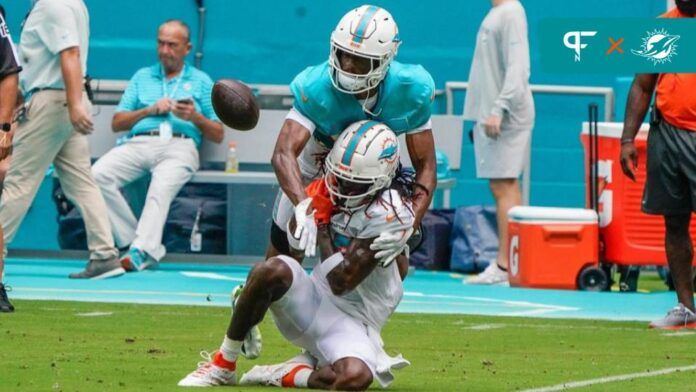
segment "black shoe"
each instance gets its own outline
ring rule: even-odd
[[[4,284],[0,283],[0,312],[13,312],[15,308],[14,307],[9,301],[6,288]]]
[[[102,279],[119,276],[125,273],[125,271],[120,264],[118,257],[113,257],[106,260],[90,260],[84,270],[80,272],[70,274],[69,277],[73,279]]]

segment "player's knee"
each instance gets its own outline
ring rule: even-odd
[[[257,264],[250,270],[249,279],[249,285],[258,284],[264,287],[273,289],[273,291],[284,290],[286,291],[292,283],[292,271],[288,265],[282,260],[276,257],[272,257],[265,261]]]
[[[367,365],[361,360],[354,358],[349,358],[337,373],[336,381],[334,386],[337,390],[356,391],[360,391],[367,390],[372,383],[373,379],[372,373]]]

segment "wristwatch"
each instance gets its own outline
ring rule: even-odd
[[[11,129],[11,124],[6,122],[7,123],[2,123],[1,122],[0,127],[3,132],[9,132]]]

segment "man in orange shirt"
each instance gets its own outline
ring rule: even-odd
[[[647,158],[647,176],[642,203],[642,210],[646,213],[663,215],[666,229],[665,248],[669,266],[679,302],[664,318],[651,322],[649,327],[667,329],[696,328],[696,315],[694,307],[692,264],[694,253],[689,231],[691,214],[696,208],[696,74],[666,74],[637,74],[631,87],[626,108],[620,160],[624,174],[634,181],[638,155],[633,141],[649,106],[653,92],[656,91],[656,105],[649,132]],[[675,0],[676,7],[662,16],[668,18],[693,18],[696,14],[696,0]]]

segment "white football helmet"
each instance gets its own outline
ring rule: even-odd
[[[400,42],[397,25],[390,13],[382,8],[370,5],[364,5],[348,12],[340,21],[330,36],[331,48],[329,60],[331,79],[334,86],[340,91],[352,94],[364,92],[376,87],[385,77],[390,64],[397,52]],[[371,59],[372,68],[368,73],[361,75],[342,71],[338,56],[339,50],[355,56]]]
[[[332,199],[334,203],[351,210],[356,209],[363,205],[369,196],[373,196],[377,192],[390,186],[396,172],[399,162],[399,142],[394,132],[386,125],[375,121],[363,120],[354,123],[347,127],[339,136],[327,157],[325,163],[326,172],[324,179]]]

